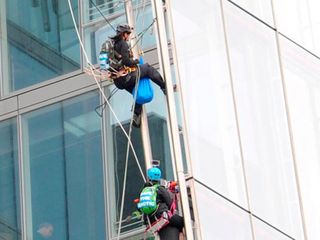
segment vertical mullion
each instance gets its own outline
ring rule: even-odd
[[[224,2],[226,1],[220,0],[221,15],[222,19],[223,31],[225,41],[225,45],[227,60],[227,62],[229,73],[230,82],[232,94],[232,100],[234,108],[236,125],[238,138],[240,152],[241,164],[245,188],[247,202],[247,206],[249,211],[249,218],[250,222],[252,239],[255,239],[254,229],[253,222],[253,217],[252,215],[250,202],[249,195],[249,191],[247,177],[244,160],[243,150],[241,137],[240,133],[240,129],[238,117],[238,113],[236,101],[235,96],[235,91],[234,87],[232,69],[231,62],[231,58],[229,48],[227,31],[226,26],[226,19],[224,9]]]

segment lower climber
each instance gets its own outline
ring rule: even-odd
[[[158,232],[161,240],[179,240],[179,236],[183,229],[184,225],[184,218],[176,213],[176,194],[171,189],[171,191],[166,188],[160,184],[161,176],[161,171],[158,167],[153,167],[148,170],[148,181],[145,185],[140,195],[139,202],[137,206],[139,211],[143,213],[144,217],[145,224],[147,225],[147,230],[153,228],[153,233]]]

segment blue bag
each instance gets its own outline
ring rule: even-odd
[[[153,88],[150,81],[152,81],[148,78],[141,78],[139,81],[139,82],[136,99],[136,103],[140,104],[144,104],[149,102],[152,101],[154,93]],[[141,56],[140,59],[140,64],[143,64],[143,60]],[[134,97],[135,92],[135,88],[134,88],[132,93]]]

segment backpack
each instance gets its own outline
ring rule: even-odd
[[[118,52],[114,50],[114,46],[115,42],[113,39],[108,39],[102,44],[99,58],[100,60],[100,66],[102,67],[103,65],[107,66],[107,67],[106,71],[109,68],[117,70],[123,66],[121,58],[121,56]],[[103,62],[101,64],[101,59],[106,62]]]
[[[159,186],[157,183],[156,185],[150,186],[145,187],[140,194],[139,204],[138,202],[137,207],[143,214],[149,215],[153,213],[157,210],[158,206],[157,201],[157,191]]]

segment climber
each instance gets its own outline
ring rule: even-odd
[[[136,84],[137,76],[141,78],[149,78],[156,84],[160,87],[164,94],[166,94],[166,86],[164,81],[162,77],[158,71],[147,63],[139,65],[139,73],[137,70],[137,66],[139,63],[139,59],[133,59],[133,54],[129,47],[128,42],[133,29],[127,24],[119,24],[116,29],[116,35],[112,37],[103,44],[101,52],[105,51],[108,42],[108,51],[112,52],[108,57],[109,65],[107,66],[110,73],[110,77],[113,79],[115,86],[119,89],[126,89],[131,95]],[[134,127],[140,127],[141,121],[142,104],[136,103],[134,108],[133,123]],[[110,48],[114,48],[111,51]]]
[[[158,232],[161,240],[178,240],[184,226],[184,222],[183,217],[179,216],[176,212],[176,192],[172,191],[160,184],[161,178],[161,170],[157,167],[153,167],[148,169],[147,173],[149,181],[145,184],[143,189],[140,194],[140,198],[137,207],[139,211],[143,213],[144,217],[145,224],[147,225],[147,230],[151,230],[150,232],[154,233]]]

